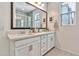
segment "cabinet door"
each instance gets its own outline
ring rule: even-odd
[[[35,42],[33,42],[27,45],[28,51],[28,55],[31,56],[35,56],[35,51],[36,47],[35,46]]]
[[[34,42],[29,44],[28,47],[29,48],[28,55],[31,56],[39,56],[40,54],[40,41],[36,41]]]
[[[35,54],[35,50],[36,46],[35,48],[34,41],[33,43],[25,45],[26,46],[22,46],[15,49],[15,55],[20,56],[34,56]]]
[[[43,35],[42,37],[41,35],[41,55],[44,55],[47,51],[47,35]]]
[[[35,55],[36,56],[40,56],[40,41],[36,41],[35,44],[35,53],[34,51]]]
[[[33,39],[37,39],[39,40],[35,41],[29,43],[15,48],[15,55],[18,56],[39,56],[40,54],[40,37],[35,37],[37,38],[31,38]]]
[[[54,47],[54,36],[55,35],[51,34],[49,35],[48,36],[48,50],[49,50]]]
[[[53,41],[52,37],[49,37],[48,40],[48,50],[50,50],[53,46]]]
[[[54,36],[50,38],[51,40],[51,47],[52,49],[55,45]]]
[[[28,52],[30,52],[28,50],[30,49],[26,46],[20,46],[22,47],[15,48],[15,56],[28,56]]]
[[[48,36],[48,50],[52,49],[51,48],[51,40]]]

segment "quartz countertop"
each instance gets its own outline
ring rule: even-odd
[[[8,38],[11,40],[21,40],[33,37],[37,36],[41,36],[41,35],[55,33],[53,32],[40,32],[38,33],[34,33],[22,34],[8,34]]]

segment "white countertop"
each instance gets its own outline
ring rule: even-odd
[[[50,34],[55,32],[42,32],[40,33],[35,33],[23,34],[14,34],[16,35],[12,34],[8,34],[8,38],[11,40],[21,40],[25,38],[29,38],[42,35],[46,34]]]

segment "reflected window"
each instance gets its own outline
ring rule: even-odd
[[[34,19],[35,25],[34,23],[35,27],[36,28],[40,28],[40,13],[36,13],[35,16],[35,21]]]
[[[64,2],[60,3],[60,10],[61,20],[61,24],[64,25],[72,25],[76,24],[76,18],[75,20],[76,13],[75,15],[76,11],[76,3],[75,2],[71,2],[67,3],[68,2]]]

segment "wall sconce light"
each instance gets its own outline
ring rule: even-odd
[[[42,7],[44,7],[44,4],[41,4]]]
[[[49,21],[52,22],[54,17],[49,17]]]

